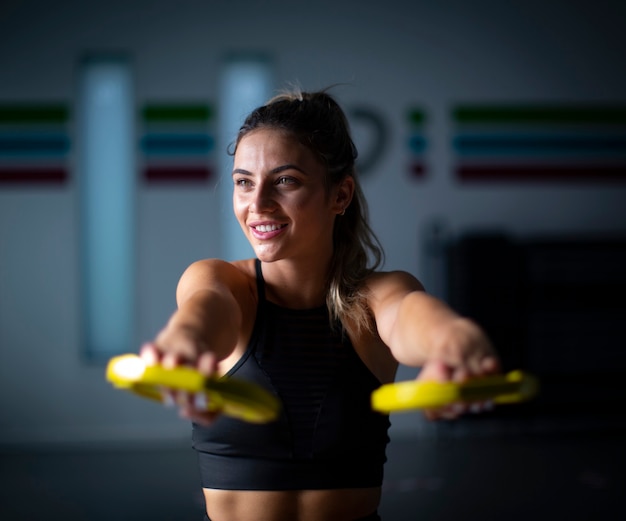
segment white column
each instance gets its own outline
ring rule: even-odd
[[[133,84],[130,63],[124,59],[108,58],[94,58],[82,61],[79,74],[78,122],[76,140],[79,157],[77,175],[80,198],[80,232],[83,347],[90,358],[106,358],[114,354],[135,350],[134,339],[135,308],[136,212],[136,182]]]
[[[243,55],[229,58],[224,61],[220,73],[220,86],[218,112],[218,132],[219,176],[218,187],[220,199],[220,217],[222,258],[229,261],[253,257],[254,253],[233,213],[232,200],[233,187],[231,177],[233,157],[226,154],[226,149],[236,139],[237,133],[245,118],[250,111],[266,102],[273,94],[273,75],[271,61],[265,57]]]

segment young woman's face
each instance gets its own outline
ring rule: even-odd
[[[334,218],[344,209],[334,187],[327,193],[324,182],[325,168],[310,150],[281,131],[269,129],[258,129],[243,137],[235,150],[233,174],[234,190],[233,201],[235,214],[257,257],[262,261],[269,262],[287,258],[303,258],[328,254],[332,253],[332,238]]]

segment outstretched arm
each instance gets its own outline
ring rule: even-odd
[[[499,360],[491,343],[482,329],[473,321],[461,316],[440,300],[427,294],[419,282],[412,276],[404,272],[379,273],[372,278],[370,286],[371,295],[370,302],[379,334],[397,361],[405,365],[422,368],[419,378],[442,381],[451,380],[461,382],[472,377],[495,373],[499,370]],[[448,409],[426,414],[429,418],[448,417],[464,412],[465,408],[457,405]]]
[[[242,318],[242,304],[248,296],[246,278],[238,269],[226,262],[217,260],[206,260],[194,263],[184,272],[178,284],[177,293],[178,308],[153,341],[143,346],[141,350],[141,357],[148,363],[160,363],[167,367],[174,367],[180,364],[187,364],[195,367],[207,377],[216,371],[218,362],[228,357],[236,347],[241,330]],[[195,410],[190,402],[181,408],[181,413],[198,421],[210,421],[213,415]]]

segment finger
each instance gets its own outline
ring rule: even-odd
[[[467,376],[478,376],[483,374],[483,370],[482,363],[484,359],[483,358],[473,357],[465,362],[467,370]]]
[[[497,357],[492,355],[488,355],[481,357],[474,357],[467,360],[465,364],[468,370],[468,376],[481,376],[498,373],[500,370],[500,365]]]
[[[494,408],[494,404],[492,400],[486,400],[488,401],[476,402],[472,402],[469,406],[469,412],[475,414],[483,413],[490,411]]]
[[[469,404],[469,412],[473,414],[478,414],[482,412],[483,412],[483,407],[481,402],[474,402]]]
[[[497,358],[493,356],[489,356],[481,359],[481,368],[484,374],[492,374],[496,373],[500,371],[500,364]]]
[[[181,361],[179,356],[174,353],[168,352],[163,355],[161,361],[162,366],[167,369],[172,369],[180,365]]]
[[[203,392],[198,392],[193,395],[193,406],[197,409],[201,411],[206,411],[208,408],[208,399],[207,395]]]
[[[444,382],[451,380],[451,370],[446,364],[438,360],[431,360],[423,366],[418,376],[418,380]]]
[[[457,367],[452,371],[452,375],[451,380],[457,383],[463,383],[469,380],[470,376],[470,372],[467,368],[463,367]]]
[[[199,410],[192,407],[185,407],[180,409],[179,413],[182,418],[187,419],[199,424],[207,426],[211,425],[219,416],[220,412],[218,411],[213,411]]]
[[[452,404],[441,409],[440,413],[441,419],[451,420],[456,419],[467,411],[467,405],[459,402],[457,402]]]
[[[430,409],[423,411],[427,419],[432,421],[441,420],[453,420],[466,413],[468,409],[468,405],[460,402],[456,402],[456,403],[443,407],[435,409]]]
[[[153,343],[144,343],[140,349],[139,355],[144,363],[149,366],[156,365],[159,363],[160,355],[156,347]]]
[[[182,409],[194,410],[203,413],[208,410],[209,400],[207,395],[203,392],[192,393],[184,391],[177,391],[175,394],[175,403]]]
[[[193,395],[186,391],[177,390],[174,391],[175,401],[177,405],[181,408],[188,408],[193,406],[194,400]]]
[[[165,407],[172,408],[176,406],[176,399],[174,391],[170,389],[166,388],[162,388],[161,393],[162,403]]]
[[[217,369],[217,360],[215,356],[212,352],[205,352],[200,356],[198,360],[197,367],[198,371],[202,373],[203,375],[208,377],[215,373]]]

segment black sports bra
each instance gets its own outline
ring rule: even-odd
[[[282,411],[278,420],[268,424],[251,424],[223,416],[209,427],[193,425],[193,447],[198,453],[203,488],[241,490],[294,490],[345,488],[381,486],[389,426],[389,417],[372,411],[370,405],[370,395],[380,384],[355,351],[348,337],[340,328],[332,328],[326,306],[304,310],[295,310],[281,307],[266,300],[260,261],[256,260],[258,304],[254,327],[247,351],[225,377],[233,375],[255,382],[278,396],[282,404]]]

